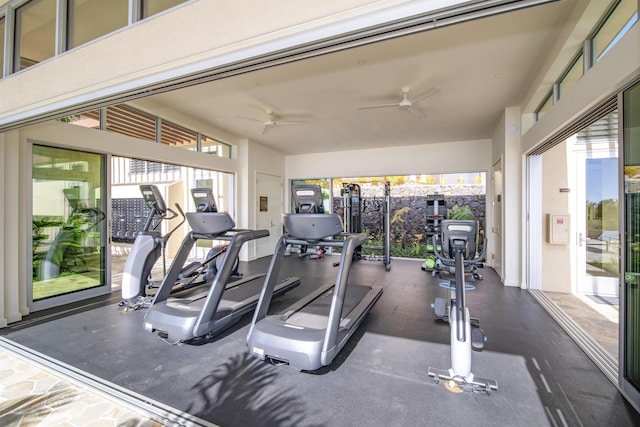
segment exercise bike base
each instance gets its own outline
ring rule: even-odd
[[[454,374],[449,370],[445,370],[428,367],[428,375],[434,378],[435,383],[439,383],[442,380],[453,380],[459,385],[462,390],[467,391],[480,391],[489,394],[493,391],[497,391],[498,389],[497,381],[485,378],[477,377],[471,374],[466,378]]]

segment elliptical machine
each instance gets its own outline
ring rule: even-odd
[[[57,278],[67,268],[75,268],[75,266],[65,266],[67,260],[73,259],[73,257],[78,255],[78,246],[83,255],[88,255],[84,252],[88,249],[85,239],[87,239],[92,231],[96,230],[101,223],[105,218],[104,212],[96,207],[88,207],[80,199],[80,188],[74,187],[68,189],[64,189],[63,193],[71,209],[71,213],[56,235],[40,265],[39,280],[48,280]],[[92,248],[96,251],[99,248]]]
[[[152,268],[166,247],[166,243],[173,232],[185,223],[185,215],[177,203],[176,207],[183,219],[180,223],[164,236],[156,229],[162,220],[168,220],[176,217],[178,213],[166,207],[164,200],[155,185],[142,185],[141,189],[145,202],[151,210],[143,227],[136,238],[134,245],[125,265],[122,283],[122,300],[120,305],[136,310],[151,305],[153,296],[148,294],[147,290],[159,287],[161,281],[154,283],[149,280]],[[226,252],[228,244],[213,246],[203,261],[194,261],[185,266],[179,273],[171,293],[178,292],[213,281],[217,272],[221,267],[224,257],[220,256]],[[216,206],[211,189],[205,188],[193,188],[191,192],[196,208],[196,212],[217,212]],[[238,272],[239,260],[236,256],[231,273],[231,278],[237,278],[243,275]],[[166,275],[166,263],[163,263],[163,279]]]
[[[176,203],[177,212],[167,207],[161,194],[156,185],[140,185],[140,189],[144,202],[150,211],[142,228],[137,235],[130,253],[127,258],[123,272],[121,289],[122,299],[120,306],[125,306],[136,309],[149,306],[152,297],[147,295],[146,289],[153,287],[151,280],[151,270],[162,254],[164,258],[166,244],[171,235],[185,222],[185,216],[180,206]],[[178,212],[182,217],[182,221],[164,236],[158,228],[162,221],[173,219],[178,216]],[[162,270],[166,269],[165,262]],[[167,271],[162,271],[164,276]]]
[[[437,320],[448,320],[450,325],[451,368],[447,370],[442,370],[429,367],[427,375],[434,377],[436,384],[441,380],[448,380],[445,384],[452,391],[462,390],[467,391],[483,391],[488,394],[493,390],[498,390],[497,381],[474,376],[471,370],[472,349],[478,351],[483,349],[486,338],[483,331],[479,327],[478,319],[471,319],[465,297],[465,266],[472,265],[483,260],[486,252],[486,238],[483,243],[482,253],[477,254],[478,227],[477,221],[471,220],[443,220],[441,224],[441,236],[439,240],[437,235],[433,237],[433,245],[438,257],[447,262],[454,262],[455,279],[451,282],[453,297],[450,301],[447,314],[446,300],[442,298],[436,298],[434,306]]]

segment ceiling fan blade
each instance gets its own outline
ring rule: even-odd
[[[392,103],[390,104],[384,104],[365,106],[359,107],[360,110],[367,109],[381,108],[392,107],[397,107],[400,105],[397,103]]]
[[[265,121],[261,120],[252,118],[241,116],[235,116],[236,118],[250,121],[263,123]]]
[[[274,121],[273,124],[276,125],[294,125],[303,124],[306,122],[300,121]]]
[[[270,132],[269,131],[273,126],[273,124],[265,123],[263,128],[262,135],[266,135]]]
[[[420,110],[415,107],[411,106],[405,109],[410,112],[419,118],[424,118],[425,116],[425,114]]]
[[[426,98],[426,97],[434,95],[440,91],[441,90],[437,87],[433,87],[431,88],[426,90],[418,94],[412,98],[410,100],[411,104],[419,101],[422,99]]]

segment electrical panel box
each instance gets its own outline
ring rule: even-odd
[[[548,218],[548,244],[569,244],[570,238],[570,231],[569,214],[547,214]]]

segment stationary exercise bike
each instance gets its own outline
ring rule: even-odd
[[[178,212],[167,207],[161,194],[155,185],[139,185],[145,205],[149,208],[149,212],[141,229],[137,235],[132,248],[127,258],[123,272],[121,290],[122,300],[119,306],[125,306],[136,309],[149,306],[151,298],[146,291],[154,286],[151,280],[151,271],[155,264],[161,256],[165,257],[165,250],[166,244],[170,237],[185,221],[185,216],[179,205],[175,205]],[[183,220],[165,235],[158,229],[162,221],[176,218],[180,214]],[[163,262],[163,269],[167,263]],[[162,271],[164,276],[167,271]]]
[[[445,385],[453,391],[461,390],[468,391],[483,391],[488,394],[493,390],[497,390],[498,386],[495,380],[477,377],[471,372],[472,350],[481,351],[486,340],[484,333],[479,327],[479,321],[470,317],[465,297],[465,267],[478,263],[484,259],[486,251],[486,239],[484,240],[481,253],[477,255],[478,226],[477,222],[472,220],[442,220],[441,225],[441,237],[434,236],[434,249],[437,255],[445,262],[454,262],[455,279],[451,283],[452,295],[448,308],[444,298],[436,298],[434,305],[437,320],[448,320],[450,326],[451,368],[447,370],[436,369],[429,367],[428,374],[438,383],[442,380],[447,380]]]

